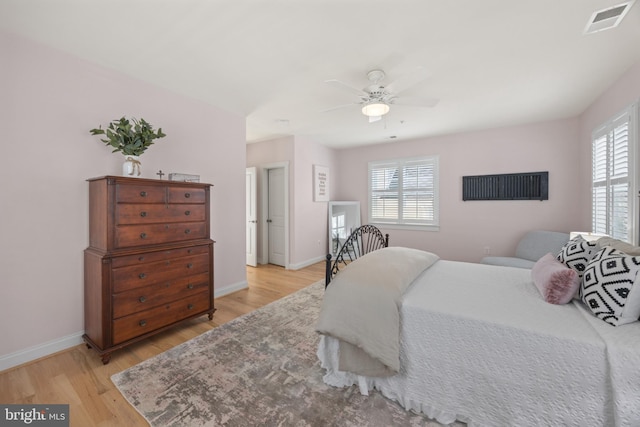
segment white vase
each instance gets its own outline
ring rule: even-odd
[[[121,175],[131,177],[141,177],[141,164],[138,156],[130,155],[125,155],[123,166],[123,171]]]

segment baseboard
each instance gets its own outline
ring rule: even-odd
[[[316,258],[305,261],[301,263],[291,264],[288,267],[288,269],[293,270],[298,270],[304,268],[322,261],[326,261],[326,256],[321,256]]]
[[[52,354],[75,346],[83,343],[82,336],[85,332],[79,332],[51,341],[9,354],[0,357],[0,371],[2,371],[21,365]]]
[[[247,289],[248,287],[248,283],[247,281],[243,281],[238,283],[230,285],[220,289],[215,289],[214,287],[214,298],[218,298],[229,294],[240,290]]]

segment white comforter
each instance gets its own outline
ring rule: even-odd
[[[446,425],[457,419],[470,425],[487,426],[636,426],[640,425],[640,322],[615,328],[590,315],[577,302],[562,306],[548,304],[540,296],[530,278],[530,270],[440,260],[421,274],[405,294],[401,310],[401,369],[399,374],[385,378],[362,377],[337,370],[337,347],[331,337],[323,337],[317,353],[326,371],[325,382],[336,387],[361,383],[361,391],[375,387],[387,397],[399,401],[405,408],[420,411]]]

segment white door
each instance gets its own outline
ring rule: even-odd
[[[246,168],[246,264],[255,267],[257,266],[257,195],[256,186],[257,180],[255,167]]]
[[[268,237],[268,263],[285,266],[285,204],[284,200],[285,196],[284,190],[285,186],[284,177],[284,168],[276,168],[268,170],[268,215],[267,219]]]

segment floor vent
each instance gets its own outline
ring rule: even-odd
[[[531,173],[499,174],[495,175],[467,176],[463,176],[463,201],[480,200],[548,200],[548,172],[533,172]]]
[[[585,28],[584,33],[587,34],[598,32],[618,26],[631,7],[634,5],[635,0],[631,0],[593,13]]]

